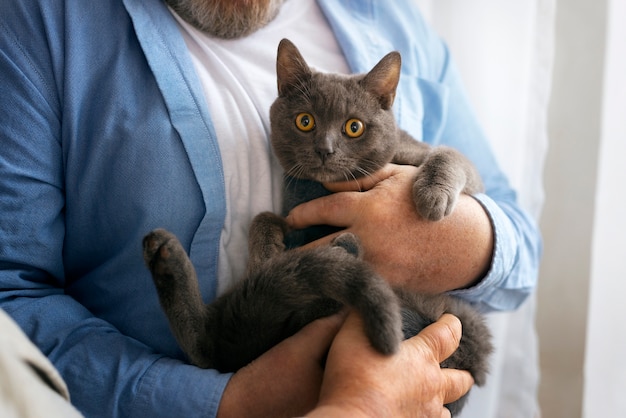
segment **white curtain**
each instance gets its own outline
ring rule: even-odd
[[[626,417],[626,375],[623,360],[626,349],[625,317],[626,273],[624,238],[626,234],[624,181],[626,177],[626,111],[626,0],[557,0],[554,73],[549,116],[550,149],[546,158],[545,176],[546,198],[541,221],[545,243],[538,302],[538,327],[541,343],[542,378],[540,399],[544,416],[552,418],[590,417]]]
[[[552,70],[555,0],[529,0],[521,2],[516,0],[416,0],[423,12],[446,41],[459,68],[471,100],[502,167],[519,193],[521,204],[538,219],[541,210],[544,196],[542,182],[543,165],[547,147],[547,119]],[[535,328],[535,298],[534,296],[516,312],[489,315],[489,323],[494,334],[496,349],[492,363],[493,370],[486,387],[472,390],[468,405],[461,415],[462,418],[535,418],[540,416],[537,396],[539,379],[538,343]]]
[[[624,161],[626,148],[626,0],[607,0],[605,55],[603,73],[600,133],[598,141],[598,175],[596,188],[591,267],[589,308],[584,372],[585,376],[583,404],[583,418],[626,416],[626,373],[623,359],[626,352],[626,335],[624,321],[626,317],[626,304],[623,299],[626,292],[626,266],[624,262],[626,229],[624,183],[626,176],[626,165]]]

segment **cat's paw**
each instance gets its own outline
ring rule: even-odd
[[[289,230],[289,226],[284,218],[271,212],[262,212],[254,217],[250,227],[249,236],[249,248],[250,252],[258,255],[263,258],[268,258],[285,251],[284,239],[285,235]]]
[[[413,186],[413,199],[418,213],[424,218],[431,221],[438,221],[449,215],[453,210],[457,202],[460,190],[451,186],[444,185],[437,183],[433,183],[427,179],[418,176]]]
[[[413,197],[418,213],[426,220],[437,221],[451,214],[454,209],[459,197],[462,192],[473,193],[482,186],[478,175],[471,163],[464,156],[454,149],[446,146],[437,146],[432,149],[423,163],[418,167],[418,171],[413,188]]]
[[[190,262],[188,257],[183,247],[175,235],[164,229],[157,229],[152,231],[143,238],[143,258],[156,284],[160,284],[169,277],[179,274],[187,269]]]
[[[170,241],[177,241],[177,238],[170,232],[164,229],[155,229],[145,236],[143,240],[143,254],[144,260],[150,269],[158,257],[159,258],[169,258],[170,255],[167,250],[163,246]]]
[[[290,229],[286,221],[283,217],[268,211],[266,212],[261,212],[253,218],[250,228],[250,236],[256,235],[257,236],[274,241],[282,241],[285,235]]]
[[[285,251],[285,246],[284,242],[285,234],[289,231],[289,227],[284,218],[271,212],[262,212],[254,217],[250,227],[248,243],[249,257],[247,268],[248,275],[253,274],[258,271],[267,260],[272,258]]]
[[[346,250],[350,254],[357,258],[361,258],[362,252],[360,241],[357,236],[352,233],[347,232],[341,234],[336,237],[331,241],[331,245],[336,247],[340,247]]]

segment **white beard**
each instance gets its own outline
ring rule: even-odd
[[[263,27],[276,16],[284,0],[165,0],[168,5],[183,19],[197,28],[214,36],[225,39],[231,39],[245,36]]]

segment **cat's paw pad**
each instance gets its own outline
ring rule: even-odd
[[[157,229],[152,231],[143,238],[143,254],[144,260],[150,271],[154,274],[164,274],[168,267],[174,264],[178,264],[181,260],[187,259],[187,255],[179,241],[173,233],[163,229]]]
[[[360,241],[357,236],[351,233],[347,232],[341,234],[336,237],[331,241],[331,245],[335,247],[340,247],[346,250],[350,254],[359,259],[362,253],[361,248]]]
[[[438,184],[426,184],[418,178],[413,187],[413,198],[418,213],[424,218],[431,221],[438,221],[449,215],[453,210],[458,199],[459,191],[451,187]]]

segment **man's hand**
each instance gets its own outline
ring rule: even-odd
[[[450,417],[450,411],[443,406],[458,399],[471,388],[473,381],[469,372],[451,369],[442,369],[439,364],[455,351],[461,338],[461,323],[456,317],[446,314],[414,337],[403,342],[400,352],[392,356],[384,356],[372,349],[364,333],[361,318],[355,313],[351,313],[332,344],[326,366],[318,407],[308,415],[310,417],[417,417]]]
[[[249,365],[235,373],[226,387],[218,412],[218,417],[288,417],[301,416],[312,409],[318,401],[323,372],[323,364],[330,345],[343,322],[346,314],[338,314],[312,322],[292,337],[278,344]]]
[[[334,194],[302,204],[292,210],[287,219],[290,226],[297,229],[322,224],[342,227],[358,236],[363,244],[365,260],[371,263],[380,275],[391,283],[413,290],[436,293],[470,286],[485,275],[490,265],[494,241],[491,223],[486,213],[477,200],[462,194],[454,211],[441,221],[433,222],[421,218],[417,213],[411,195],[411,190],[417,171],[416,167],[389,164],[372,176],[356,181],[324,184]],[[328,236],[309,245],[319,245],[330,242],[333,236]]]

